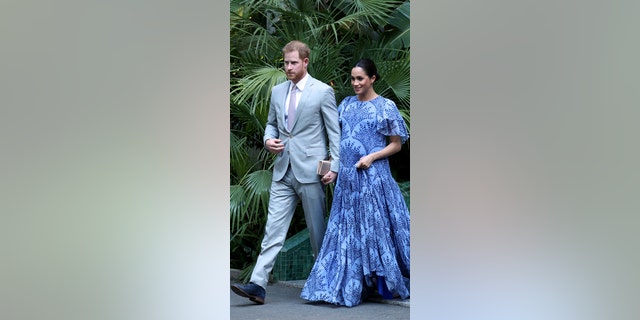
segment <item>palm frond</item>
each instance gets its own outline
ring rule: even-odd
[[[262,141],[260,141],[260,147],[255,146],[247,149],[249,157],[249,162],[253,164],[250,170],[268,170],[270,171],[273,167],[273,163],[275,155],[267,151],[262,145]]]
[[[247,194],[247,201],[249,205],[254,208],[263,208],[265,213],[268,206],[269,193],[272,181],[272,172],[268,170],[257,170],[247,175],[242,184]]]
[[[284,71],[280,68],[272,66],[263,67],[252,69],[253,73],[248,75],[245,77],[238,80],[231,92],[232,102],[236,104],[242,104],[254,101],[268,101],[270,96],[270,89],[274,86],[287,80]]]
[[[388,21],[389,26],[393,29],[385,33],[384,40],[387,44],[387,46],[396,49],[410,48],[410,5],[409,1],[407,1],[399,6],[391,15]]]
[[[337,6],[344,12],[346,16],[357,16],[361,18],[359,22],[361,25],[374,26],[382,25],[386,24],[391,13],[402,1],[376,0],[354,0],[352,1],[341,1]]]
[[[272,34],[274,31],[272,27],[273,20],[279,18],[272,14],[278,10],[278,1],[239,1],[235,9],[231,11],[231,35],[230,40],[232,50],[237,50],[247,56],[257,56],[277,49],[278,43],[274,41]]]
[[[392,94],[398,101],[402,105],[410,105],[410,63],[408,59],[400,59],[402,60],[382,61],[378,64],[379,71],[382,76],[381,80],[388,85],[392,92],[388,93],[383,91],[381,94]]]
[[[231,185],[230,190],[230,202],[231,224],[234,229],[238,229],[240,222],[250,224],[266,217],[266,211],[268,206],[269,192],[271,184],[272,173],[268,170],[259,170],[250,173],[244,177],[240,184]]]
[[[244,213],[248,211],[246,211],[246,199],[247,197],[244,188],[240,185],[230,185],[230,207],[231,229],[234,230],[239,229],[241,225],[246,222],[244,218]]]
[[[241,177],[245,175],[249,168],[248,163],[248,154],[246,146],[246,141],[247,137],[238,137],[234,132],[230,132],[230,167],[232,174],[232,183],[239,181],[239,177]]]
[[[230,111],[231,117],[231,127],[235,130],[241,130],[246,135],[257,135],[261,136],[264,131],[264,126],[266,122],[268,111],[268,101],[263,100],[253,101],[255,107],[253,107],[247,102],[239,104],[232,103]]]

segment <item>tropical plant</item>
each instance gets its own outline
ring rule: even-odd
[[[374,84],[378,93],[395,101],[408,126],[410,126],[410,1],[388,0],[230,0],[230,114],[231,128],[230,173],[231,180],[230,217],[231,261],[232,267],[244,269],[246,276],[259,251],[267,211],[273,156],[264,149],[262,140],[269,107],[270,90],[273,86],[287,80],[282,68],[282,47],[291,40],[301,40],[308,44],[312,51],[308,68],[310,75],[334,87],[337,102],[354,93],[350,85],[350,70],[357,60],[364,57],[372,58],[378,66],[381,79]],[[392,158],[394,173],[399,181],[408,181],[409,145]],[[300,215],[296,215],[289,232],[291,236],[306,226]],[[327,200],[329,205],[333,189],[327,188]]]

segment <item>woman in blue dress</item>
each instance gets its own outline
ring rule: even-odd
[[[301,298],[311,301],[319,301],[351,307],[358,305],[371,294],[378,294],[388,299],[397,297],[403,299],[409,298],[410,253],[410,214],[398,185],[392,176],[387,157],[401,150],[401,146],[409,137],[405,124],[394,102],[377,94],[372,85],[379,77],[375,64],[370,59],[361,59],[351,71],[351,83],[356,95],[345,98],[338,107],[341,130],[340,155],[340,166],[327,228],[319,255],[301,292]]]

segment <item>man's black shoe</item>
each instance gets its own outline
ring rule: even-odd
[[[265,294],[265,289],[258,285],[253,283],[250,283],[246,285],[237,284],[233,284],[230,289],[235,293],[243,297],[249,298],[252,301],[258,304],[264,304]]]

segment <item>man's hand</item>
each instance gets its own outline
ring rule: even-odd
[[[321,179],[322,183],[325,185],[332,183],[336,180],[338,174],[332,171],[328,171]]]
[[[265,146],[268,151],[272,153],[277,154],[281,153],[284,149],[284,144],[282,144],[280,139],[273,138],[275,139],[269,139],[265,141]]]

